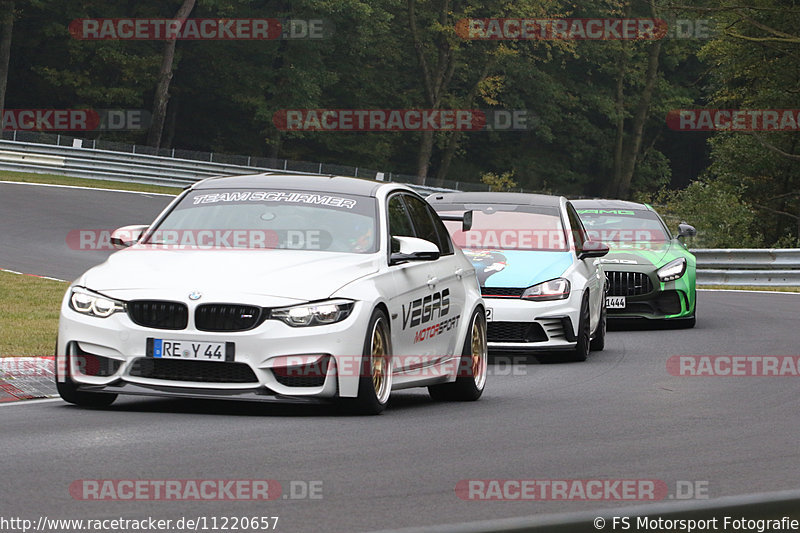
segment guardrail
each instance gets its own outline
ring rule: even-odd
[[[241,174],[271,171],[295,173],[348,176],[410,184],[415,184],[417,180],[415,176],[344,165],[175,149],[157,149],[147,146],[97,140],[86,140],[70,136],[33,132],[15,132],[2,132],[0,143],[0,169],[38,173],[51,173],[79,178],[124,180],[139,183],[182,187],[189,183],[211,176],[225,174]],[[427,191],[470,190],[485,191],[489,189],[488,185],[429,178],[414,187]],[[48,156],[39,159],[35,155]]]
[[[0,140],[0,170],[22,171],[36,173],[48,173],[80,178],[126,181],[138,183],[182,187],[211,176],[243,174],[265,172],[337,174],[348,175],[346,170],[355,170],[349,175],[408,183],[398,179],[398,175],[376,173],[375,171],[362,171],[360,176],[358,168],[305,162],[213,154],[207,154],[209,161],[177,157],[182,154],[189,155],[202,153],[173,150],[158,150],[159,155],[84,147],[84,141],[69,137],[38,134],[45,140],[55,140],[56,144],[4,140]],[[741,285],[772,287],[800,286],[800,249],[697,249],[692,251],[698,258],[697,282],[699,286],[708,285],[734,286]],[[448,183],[452,188],[408,184],[423,193],[481,188],[480,184]],[[101,146],[136,149],[136,145],[123,145],[119,143],[106,143]],[[72,142],[73,146],[60,145],[62,138]],[[157,151],[151,148],[139,146],[139,150]],[[268,166],[259,166],[254,163],[264,163]],[[96,147],[99,142],[89,141]]]
[[[798,526],[792,527],[791,520],[800,520],[800,489],[777,492],[725,497],[712,500],[677,501],[598,510],[503,519],[451,525],[385,530],[376,533],[581,533],[612,531],[785,531],[796,530]],[[759,528],[759,521],[774,520],[770,528]],[[735,520],[754,521],[748,524],[731,523]],[[628,524],[622,523],[621,518],[628,518]],[[690,519],[694,525],[693,529],[688,528]],[[716,518],[715,526],[707,523]],[[699,521],[705,521],[701,527]]]
[[[775,287],[800,286],[800,249],[697,249],[692,251],[697,258],[697,286],[710,285],[733,286],[737,285]]]

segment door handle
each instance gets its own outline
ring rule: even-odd
[[[455,276],[459,279],[460,279],[463,277],[465,270],[462,268],[458,268],[455,272]]]
[[[431,277],[427,279],[427,284],[430,289],[434,289],[439,281],[437,277]]]

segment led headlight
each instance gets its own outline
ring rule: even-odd
[[[564,278],[557,278],[533,286],[526,289],[523,293],[521,297],[525,299],[529,299],[539,301],[544,301],[564,299],[569,298],[570,288],[570,282]]]
[[[73,287],[69,302],[70,308],[81,314],[105,318],[117,312],[124,311],[124,303],[99,295],[81,287]]]
[[[667,282],[676,280],[684,274],[686,270],[686,258],[679,258],[672,261],[658,270],[657,275],[662,282]]]
[[[300,327],[332,324],[343,320],[349,316],[354,306],[354,302],[347,300],[339,299],[274,309],[270,313],[270,318],[280,320],[292,327]]]

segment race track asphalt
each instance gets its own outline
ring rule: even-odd
[[[674,497],[679,480],[706,487],[709,498],[798,487],[800,409],[796,377],[678,377],[667,373],[666,361],[672,355],[797,355],[800,295],[700,292],[698,327],[688,330],[637,329],[609,332],[605,351],[592,354],[586,363],[541,365],[532,360],[493,356],[486,392],[480,401],[466,404],[434,404],[423,389],[395,393],[388,411],[377,417],[344,416],[333,407],[122,397],[109,408],[88,411],[56,400],[0,406],[0,516],[28,518],[153,518],[177,520],[182,517],[279,516],[278,532],[365,531],[630,505],[631,501],[463,501],[454,494],[457,482],[469,479],[662,479]],[[64,247],[64,234],[74,228],[104,228],[149,221],[169,197],[0,184],[0,267],[70,279],[102,257]],[[70,483],[88,479],[265,479],[281,481],[285,496],[271,502],[149,501],[80,501],[69,494]],[[289,482],[322,481],[321,499],[291,500]]]

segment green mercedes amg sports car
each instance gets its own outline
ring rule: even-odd
[[[626,201],[593,199],[572,201],[590,237],[608,244],[612,250],[601,260],[607,279],[606,305],[608,318],[639,318],[675,321],[686,327],[694,327],[696,320],[696,258],[688,249],[682,239],[696,234],[695,228],[685,223],[680,223],[678,236],[673,236],[665,223],[650,205]]]

